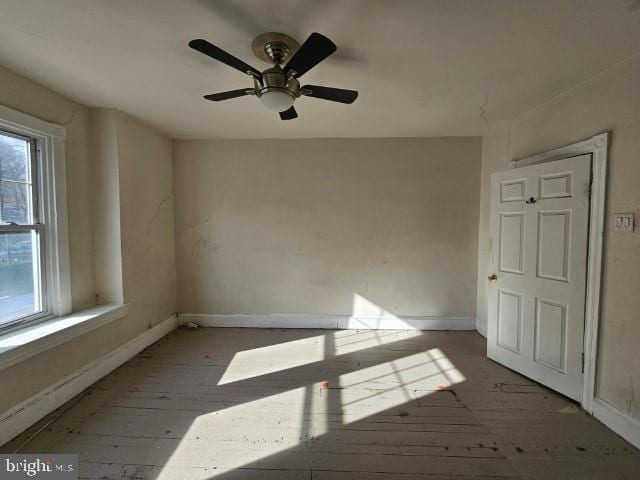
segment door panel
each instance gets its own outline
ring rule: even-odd
[[[522,295],[514,292],[499,290],[498,313],[498,343],[501,347],[506,348],[516,353],[520,354],[520,343],[522,316]]]
[[[535,336],[536,340],[534,360],[558,371],[565,372],[567,306],[545,299],[536,298]]]
[[[538,218],[537,270],[537,277],[547,279],[568,282],[569,257],[571,218],[571,211],[538,211]]]
[[[492,281],[489,291],[488,356],[493,359],[574,399],[579,399],[581,394],[587,250],[591,158],[589,154],[497,173],[492,176],[491,224],[491,266],[497,278]]]
[[[512,180],[501,182],[501,202],[524,201],[525,199],[526,179],[515,179],[517,180]]]
[[[499,269],[504,272],[523,274],[525,223],[525,216],[524,212],[501,214],[500,221],[499,246],[500,251],[499,256]]]
[[[539,178],[539,183],[540,199],[559,198],[572,196],[572,172],[563,172],[559,173],[546,175],[541,175]]]

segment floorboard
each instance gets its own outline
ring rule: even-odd
[[[179,330],[164,338],[28,431],[0,449],[4,452],[44,453],[49,452],[79,453],[81,479],[215,480],[258,479],[271,480],[463,480],[638,479],[640,452],[578,408],[573,402],[485,358],[485,340],[474,332],[439,332],[218,329]]]

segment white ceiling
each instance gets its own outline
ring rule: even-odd
[[[241,0],[0,0],[0,63],[86,105],[115,107],[142,119],[177,138],[267,138],[474,135],[481,134],[489,124],[517,115],[632,55],[640,49],[640,0],[629,0]],[[336,54],[305,75],[302,82],[360,90],[360,97],[350,106],[303,97],[295,102],[300,118],[286,123],[264,108],[255,97],[244,97],[217,104],[201,99],[203,94],[252,86],[249,78],[186,47],[189,39],[203,37],[260,69],[267,67],[251,53],[251,39],[266,31],[282,31],[302,41],[313,31],[325,34],[339,46]]]

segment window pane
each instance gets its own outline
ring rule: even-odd
[[[0,232],[0,324],[9,321],[41,311],[40,303],[37,246],[37,232]]]
[[[30,143],[28,140],[14,137],[0,132],[0,180],[7,180],[26,183],[29,182],[28,167],[29,161]]]
[[[9,223],[26,224],[31,223],[29,190],[30,191],[29,185],[23,183],[12,182],[4,181],[0,181],[0,217],[3,223]]]
[[[31,191],[30,158],[31,144],[29,140],[11,136],[0,131],[0,223],[7,223],[28,224],[33,223]]]

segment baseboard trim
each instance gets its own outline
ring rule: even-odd
[[[480,335],[481,335],[486,338],[487,338],[487,327],[486,323],[483,322],[478,319],[476,319],[475,326],[476,324],[476,329]]]
[[[104,355],[70,374],[44,390],[6,411],[0,415],[0,446],[9,441],[41,419],[126,362],[143,350],[169,333],[178,326],[176,314],[171,316],[120,347]]]
[[[640,419],[636,419],[621,411],[609,403],[599,397],[595,397],[593,403],[593,416],[599,420],[612,430],[634,446],[640,449]]]
[[[476,330],[476,318],[454,317],[362,317],[333,315],[287,314],[179,314],[179,324],[191,322],[203,327],[276,328],[307,329],[342,329],[365,330]]]

